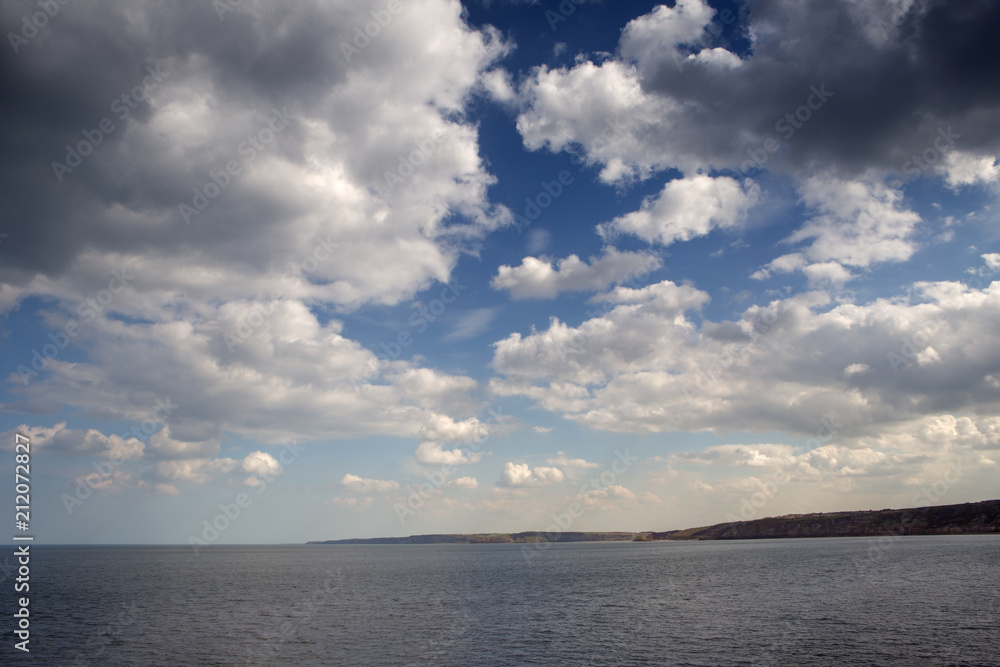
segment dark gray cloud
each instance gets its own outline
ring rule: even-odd
[[[713,137],[713,145],[718,154],[739,141],[736,133],[747,128],[760,137],[783,135],[774,128],[781,118],[806,103],[812,88],[824,86],[834,94],[785,144],[792,164],[826,163],[851,172],[871,167],[898,169],[913,154],[933,142],[937,126],[954,126],[959,150],[996,150],[1000,145],[1000,43],[990,35],[1000,34],[1000,4],[986,0],[963,3],[919,2],[894,20],[888,3],[872,3],[859,12],[859,3],[762,0],[749,3],[747,15],[751,26],[767,27],[740,68],[721,71],[695,65],[679,69],[672,58],[642,68],[644,89],[692,104],[691,119],[701,129],[696,138]]]
[[[262,13],[234,10],[222,22],[210,3],[157,2],[139,7],[127,2],[76,2],[62,8],[25,44],[0,50],[0,117],[0,172],[5,192],[0,211],[9,240],[0,249],[0,281],[24,282],[37,271],[58,277],[80,252],[90,248],[121,252],[178,251],[219,241],[236,230],[233,224],[181,230],[178,218],[163,221],[212,170],[218,170],[222,156],[238,147],[240,122],[212,114],[207,131],[216,133],[216,140],[185,152],[166,135],[145,132],[155,113],[149,96],[202,95],[222,113],[239,108],[267,110],[272,106],[304,105],[345,77],[345,61],[336,46],[352,25],[344,15],[339,26],[314,3],[271,3]],[[229,220],[239,220],[242,233],[284,212],[259,201],[233,208]],[[39,12],[34,2],[14,2],[0,8],[2,33],[19,32],[22,17]],[[52,162],[67,163],[67,146],[77,148],[81,142],[97,144],[73,171],[55,174]],[[108,215],[108,208],[122,206],[130,219]]]
[[[681,0],[674,8],[657,10],[634,20],[623,32],[617,59],[622,65],[634,65],[645,100],[620,109],[628,120],[633,147],[622,141],[614,149],[594,148],[583,104],[576,119],[556,108],[547,109],[539,96],[539,76],[527,84],[521,130],[531,148],[546,142],[560,147],[566,133],[546,130],[546,123],[563,116],[562,122],[579,124],[569,139],[583,144],[594,161],[607,164],[617,157],[642,169],[704,165],[745,170],[757,165],[773,170],[825,169],[852,177],[872,168],[901,174],[908,159],[934,144],[940,130],[952,129],[951,150],[979,155],[995,155],[1000,148],[1000,44],[992,35],[1000,34],[1000,3],[982,0],[955,4],[937,0],[906,2],[852,2],[845,0],[748,0],[737,15],[713,15],[694,0]],[[737,58],[721,49],[733,49],[732,30],[745,35],[749,48]],[[611,101],[594,90],[592,107],[608,107]],[[572,70],[559,85],[570,87]],[[761,152],[770,138],[772,150]]]

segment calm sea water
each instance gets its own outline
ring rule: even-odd
[[[858,538],[676,543],[555,544],[527,562],[519,545],[331,546],[214,547],[196,557],[188,547],[33,547],[31,582],[32,652],[29,657],[12,650],[10,580],[4,582],[2,664],[103,665],[523,665],[1000,665],[1000,536]]]

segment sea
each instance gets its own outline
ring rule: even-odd
[[[351,545],[211,546],[199,550],[178,546],[32,546],[30,581],[30,655],[14,649],[12,575],[4,573],[2,665],[631,665],[1000,665],[1000,535],[723,541],[442,545]]]

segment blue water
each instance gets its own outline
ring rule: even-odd
[[[554,544],[526,560],[522,545],[292,546],[212,547],[196,555],[187,547],[33,547],[31,591],[32,636],[30,657],[13,650],[11,579],[3,583],[4,644],[0,652],[3,664],[102,665],[511,665],[534,664],[645,665],[1000,665],[1000,536],[812,539],[711,542]]]

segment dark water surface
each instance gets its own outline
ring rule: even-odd
[[[276,546],[211,547],[196,556],[189,547],[32,547],[30,657],[13,650],[11,577],[4,582],[2,664],[185,665],[289,664],[300,665],[520,665],[524,664],[667,665],[1000,665],[1000,536],[804,539],[718,542],[554,544],[527,561],[521,545]]]

